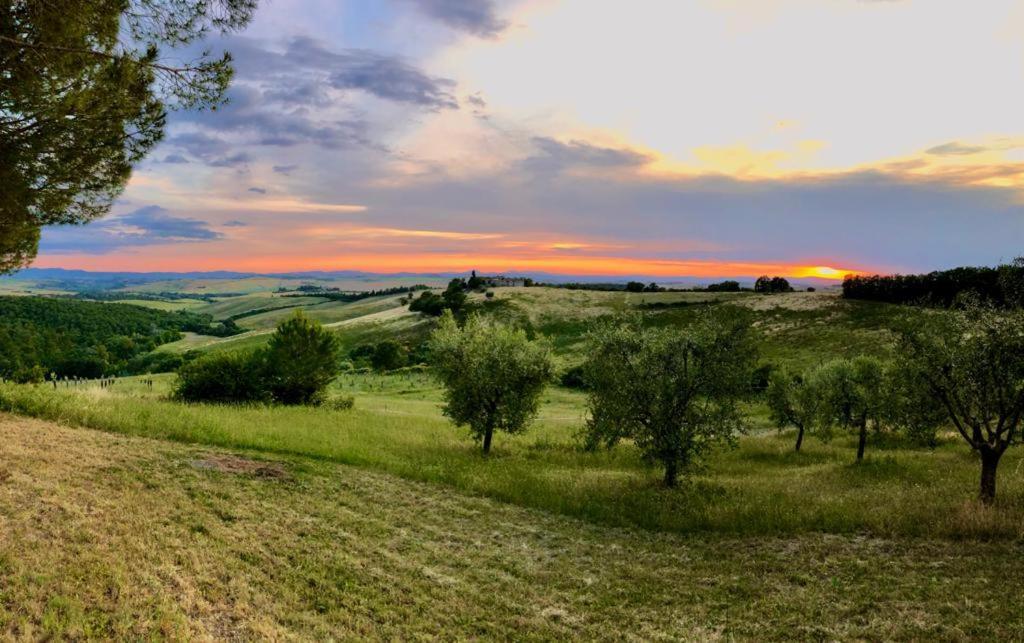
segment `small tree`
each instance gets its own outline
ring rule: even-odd
[[[771,373],[766,397],[772,420],[780,429],[790,425],[797,429],[795,451],[800,451],[806,431],[814,429],[820,422],[824,404],[821,386],[815,370],[801,375],[782,369]]]
[[[996,493],[996,475],[1000,459],[1009,446],[1020,442],[1020,427],[1024,412],[1024,312],[1001,313],[993,309],[974,305],[965,310],[915,319],[899,329],[898,344],[904,367],[924,381],[932,397],[943,406],[957,431],[981,459],[980,498],[985,503],[993,503]]]
[[[324,390],[338,374],[339,344],[335,335],[322,327],[320,323],[304,316],[300,310],[291,317],[280,323],[271,338],[266,351],[266,363],[268,387],[275,400],[287,404],[304,404],[318,401]]]
[[[460,278],[456,278],[451,280],[442,297],[446,309],[451,310],[454,314],[458,314],[466,304],[467,297],[466,290],[467,288],[466,281]]]
[[[729,315],[706,315],[688,329],[644,329],[634,320],[601,326],[591,336],[584,376],[590,387],[588,398],[590,417],[585,429],[586,444],[592,449],[602,443],[610,447],[623,438],[632,438],[647,460],[660,462],[664,467],[664,484],[670,487],[675,486],[679,472],[687,472],[705,454],[721,443],[732,443],[742,427],[738,402],[748,391],[756,354],[748,316],[737,311]]]
[[[882,414],[887,425],[905,436],[915,443],[923,446],[934,447],[937,443],[937,430],[948,418],[945,408],[932,396],[926,381],[918,373],[897,363],[886,368],[883,407]]]
[[[430,341],[432,362],[435,372],[445,388],[444,414],[460,426],[468,425],[474,438],[482,441],[483,454],[489,454],[495,429],[515,433],[523,431],[536,415],[541,394],[554,374],[550,354],[546,346],[529,340],[523,331],[485,321],[476,316],[470,316],[460,329],[452,313],[446,312]]]
[[[423,291],[419,297],[411,300],[409,304],[409,310],[413,312],[419,312],[427,316],[438,317],[445,311],[445,300],[440,296],[430,291]]]
[[[867,426],[870,420],[879,423],[884,406],[885,392],[884,366],[880,361],[871,357],[861,356],[852,360],[840,359],[827,363],[821,367],[818,376],[823,398],[826,421],[838,423],[844,429],[858,431],[857,463],[863,460],[867,438]]]

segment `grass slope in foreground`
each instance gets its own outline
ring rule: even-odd
[[[811,534],[783,538],[688,537],[601,527],[319,460],[248,453],[241,457],[203,447],[68,428],[33,420],[0,415],[0,632],[8,638],[138,639],[432,638],[597,639],[1016,639],[1024,635],[1022,544],[843,537]]]

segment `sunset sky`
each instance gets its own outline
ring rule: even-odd
[[[1024,253],[1024,2],[1012,0],[266,0],[246,32],[205,44],[234,53],[237,71],[228,106],[214,113],[173,113],[165,140],[138,169],[112,215],[89,226],[45,229],[37,266],[110,270],[230,270],[272,272],[306,270],[547,272],[564,274],[723,277],[763,274],[839,277],[847,271],[915,271],[999,262]]]

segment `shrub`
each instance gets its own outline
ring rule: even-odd
[[[185,361],[183,357],[179,354],[166,351],[157,351],[136,357],[128,361],[126,369],[129,374],[142,374],[171,372],[175,371],[183,365]]]
[[[378,372],[385,372],[394,370],[404,366],[407,362],[407,351],[404,346],[393,340],[384,340],[376,345],[370,357],[371,366]]]
[[[183,365],[179,370],[173,396],[177,399],[190,402],[207,402],[230,403],[263,402],[270,401],[271,397],[265,381],[263,357],[260,352],[223,352],[208,354]]]
[[[708,292],[740,292],[741,288],[740,283],[734,280],[728,280],[717,283],[709,284],[706,289]]]
[[[587,389],[587,383],[585,377],[585,370],[582,364],[571,368],[564,372],[560,378],[560,384],[564,387],[572,389]]]
[[[322,407],[330,410],[339,411],[345,411],[353,409],[355,404],[355,399],[351,396],[334,396],[323,401]]]
[[[424,291],[418,298],[412,299],[409,305],[409,310],[413,312],[419,312],[425,315],[437,317],[443,313],[446,307],[446,302],[442,297],[430,291]]]
[[[15,383],[24,384],[38,384],[44,382],[46,378],[45,370],[39,365],[19,367],[12,375],[12,379]]]

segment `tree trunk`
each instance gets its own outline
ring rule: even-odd
[[[798,434],[795,446],[795,451],[798,452],[800,451],[802,443],[804,436],[804,427],[799,425],[798,430]]]
[[[677,462],[673,459],[666,461],[665,466],[664,483],[666,487],[672,488],[676,486],[678,471]]]
[[[1001,452],[987,448],[983,448],[980,452],[982,464],[981,473],[979,499],[986,504],[993,504],[996,493],[996,477],[998,464],[1001,456]]]
[[[493,435],[493,426],[488,426],[485,431],[484,439],[483,444],[483,452],[485,455],[489,454]]]
[[[867,424],[866,419],[860,422],[859,441],[856,461],[860,463],[863,459],[866,444],[867,432]]]

